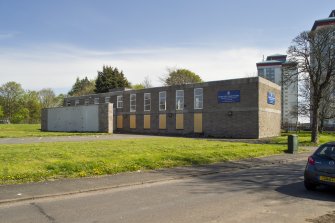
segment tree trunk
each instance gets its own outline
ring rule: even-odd
[[[319,113],[318,110],[318,106],[314,104],[312,112],[312,127],[311,142],[317,144],[319,143],[319,137],[318,126],[319,128],[318,123],[319,119],[318,114]]]

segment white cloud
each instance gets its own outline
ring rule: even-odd
[[[200,75],[206,81],[229,79],[250,76],[256,74],[256,62],[260,61],[263,55],[267,55],[277,53],[285,53],[285,49],[266,49],[244,48],[229,49],[199,48],[165,48],[143,49],[127,49],[116,51],[99,51],[77,48],[72,46],[56,45],[34,47],[31,49],[13,50],[15,49],[0,49],[0,84],[10,81],[15,81],[21,83],[25,89],[39,89],[47,87],[56,88],[70,88],[74,82],[76,77],[83,77],[87,75],[90,78],[94,78],[97,74],[97,70],[101,69],[103,65],[111,65],[123,70],[129,81],[133,83],[138,83],[142,82],[145,76],[149,76],[156,87],[160,85],[158,80],[160,76],[166,73],[166,68],[171,67],[184,68],[189,69]]]

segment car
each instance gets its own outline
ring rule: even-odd
[[[307,164],[305,168],[304,175],[304,185],[307,190],[314,190],[320,185],[335,186],[335,142],[330,142],[322,145],[310,156],[308,158]]]

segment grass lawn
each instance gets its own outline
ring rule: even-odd
[[[311,132],[302,132],[298,133],[294,132],[289,132],[291,133],[282,133],[282,136],[274,138],[270,140],[270,143],[279,144],[286,144],[287,142],[287,136],[291,134],[297,134],[298,136],[299,145],[306,146],[314,146],[314,144],[310,142],[311,140]],[[320,134],[319,139],[319,144],[322,144],[331,141],[335,141],[335,133],[333,132],[325,132],[322,134]]]
[[[65,132],[43,132],[39,129],[41,128],[40,124],[0,124],[0,138],[8,138],[29,137],[36,137],[57,136],[61,136],[82,135],[90,135],[103,134],[107,134],[105,133],[83,133],[73,132],[69,133]]]
[[[279,144],[275,145],[269,144],[252,144],[199,139],[178,138],[149,138],[145,139],[84,142],[49,143],[8,145],[0,145],[0,184],[13,184],[59,178],[92,176],[93,175],[113,174],[121,172],[170,167],[200,164],[204,164],[255,157],[259,157],[282,153],[286,150],[286,146]]]

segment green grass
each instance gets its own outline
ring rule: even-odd
[[[205,164],[223,161],[228,161],[254,157],[259,157],[283,153],[286,149],[286,145],[256,144],[238,143],[198,139],[176,138],[152,138],[148,139],[144,139],[105,141],[83,142],[50,143],[7,145],[0,145],[0,184],[12,184],[46,180],[60,178],[69,178],[118,173],[128,171],[163,168],[179,166]]]
[[[300,132],[298,133],[294,132],[284,133],[279,137],[274,138],[270,140],[270,143],[277,144],[286,144],[287,142],[287,136],[291,134],[297,134],[298,136],[299,145],[304,146],[315,146],[315,144],[311,143],[311,132],[307,132],[303,131],[305,132]],[[325,132],[321,134],[320,133],[319,144],[322,144],[331,141],[335,141],[335,133],[333,132]]]
[[[9,138],[30,137],[36,137],[57,136],[62,136],[83,135],[87,135],[106,134],[104,133],[89,133],[69,132],[43,132],[39,129],[41,128],[40,124],[0,124],[0,138]]]

